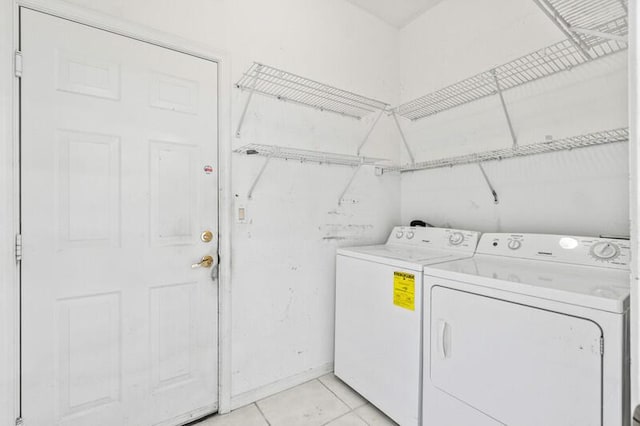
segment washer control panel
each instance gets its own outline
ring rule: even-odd
[[[588,237],[534,234],[483,234],[478,245],[477,253],[537,260],[542,260],[581,265],[606,267],[620,269],[628,269],[630,261],[630,245],[628,240],[610,239]]]
[[[475,251],[477,245],[480,237],[480,233],[473,231],[439,228],[407,227],[398,226],[394,228],[389,237],[386,244],[399,244],[417,247],[440,249],[448,249],[466,251]]]

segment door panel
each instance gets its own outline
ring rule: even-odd
[[[205,254],[217,258],[217,173],[205,173],[205,165],[217,170],[217,64],[30,10],[21,11],[21,46],[25,68],[21,84],[21,144],[23,261],[22,266],[22,350],[23,416],[28,424],[76,426],[177,424],[217,408],[217,282],[211,277],[211,268],[192,268]],[[200,232],[211,230],[216,237],[209,244],[200,240]]]
[[[432,291],[431,310],[431,352],[430,378],[436,387],[506,425],[533,426],[592,426],[601,425],[602,405],[602,359],[600,351],[601,330],[595,323],[586,320],[487,297],[441,287],[434,287]]]

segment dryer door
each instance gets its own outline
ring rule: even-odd
[[[442,287],[433,287],[431,302],[431,354],[430,377],[436,387],[507,425],[540,426],[601,425],[602,407],[601,401],[602,359],[600,344],[602,334],[600,327],[591,321],[531,307]]]

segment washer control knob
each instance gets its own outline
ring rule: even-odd
[[[608,261],[616,259],[620,254],[620,248],[617,244],[610,242],[597,242],[591,247],[590,252],[591,256],[597,260]]]
[[[411,232],[407,232],[406,237],[408,239],[413,239],[415,234],[414,233],[414,232],[409,231]]]
[[[517,250],[522,247],[522,242],[519,240],[509,240],[507,245],[509,249],[513,250]]]
[[[460,232],[455,232],[449,236],[449,242],[450,244],[455,246],[459,245],[463,243],[465,239],[464,235]]]
[[[404,234],[403,231],[398,231],[395,235],[397,239],[398,239],[402,238]]]

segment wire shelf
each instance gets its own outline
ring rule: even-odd
[[[611,130],[596,132],[562,139],[519,146],[518,148],[508,148],[488,151],[480,153],[452,157],[422,162],[407,166],[394,169],[405,172],[450,167],[459,165],[472,164],[540,154],[574,149],[620,142],[627,142],[629,139],[629,132],[628,128],[620,128]]]
[[[235,153],[242,154],[297,161],[303,163],[311,163],[335,165],[355,167],[363,165],[369,165],[382,166],[389,161],[384,159],[325,152],[275,146],[271,145],[249,144],[234,150]]]
[[[628,0],[534,0],[538,5],[561,30],[580,45],[588,49],[595,47],[601,43],[601,37],[593,36],[599,32],[603,36],[626,36],[628,29],[627,19],[628,11]]]
[[[308,106],[323,111],[327,111],[358,119],[362,118],[370,113],[387,109],[390,104],[340,89],[263,64],[254,63],[236,84],[239,89],[257,93],[280,100]]]
[[[498,84],[501,90],[507,90],[575,67],[590,61],[571,41],[565,40],[529,54],[441,89],[399,106],[395,110],[397,114],[411,120],[417,120],[496,94],[498,90]],[[600,58],[625,49],[628,45],[623,42],[612,40],[600,40],[599,44],[592,46],[592,57]]]

